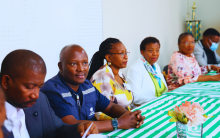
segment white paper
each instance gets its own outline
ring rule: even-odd
[[[107,136],[106,135],[98,134],[91,134],[86,138],[107,138]]]

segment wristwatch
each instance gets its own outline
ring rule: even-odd
[[[113,128],[115,129],[113,130],[117,130],[118,128],[118,122],[117,118],[115,118],[111,120]]]

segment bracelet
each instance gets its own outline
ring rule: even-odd
[[[209,71],[211,71],[211,66],[209,64],[208,67]]]

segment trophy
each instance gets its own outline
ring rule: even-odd
[[[196,7],[197,9],[195,1],[192,7],[192,20],[195,20],[196,18]]]

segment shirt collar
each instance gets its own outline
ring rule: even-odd
[[[8,118],[10,118],[14,113],[18,111],[19,108],[17,108],[13,106],[7,102],[5,102],[6,112],[7,119]]]
[[[59,72],[58,71],[58,75],[63,84],[68,88],[70,92],[79,94],[82,92],[81,88],[82,90],[81,85],[81,83],[79,86],[77,92],[76,92],[68,85]]]
[[[204,50],[207,52],[214,52],[210,50],[210,49],[203,45],[202,40],[200,40],[201,45],[202,45]]]
[[[186,58],[195,58],[194,54],[192,52],[191,55],[193,57],[188,57],[183,54],[178,52],[179,51],[176,51],[172,54],[175,54],[176,56],[176,54]]]
[[[109,71],[114,79],[115,79],[114,76],[112,69],[106,64],[106,67]],[[122,78],[124,78],[124,77],[121,71],[119,69],[118,75]]]

